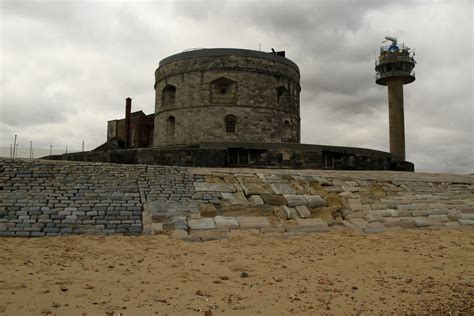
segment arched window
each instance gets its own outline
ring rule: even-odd
[[[232,115],[227,115],[225,118],[225,130],[227,134],[235,133],[236,131],[236,116]]]
[[[167,84],[165,87],[162,91],[162,106],[172,106],[175,104],[176,88],[175,86]]]
[[[288,89],[283,86],[279,86],[276,90],[277,94],[277,101],[279,105],[283,107],[287,107],[289,104],[289,93]]]
[[[291,126],[289,122],[290,121],[285,120],[284,125],[283,123],[282,134],[282,142],[291,142],[292,140]]]
[[[217,104],[234,104],[236,101],[237,83],[234,81],[227,78],[222,77],[215,80],[210,83],[210,102]]]
[[[176,135],[175,134],[175,117],[173,116],[169,116],[167,120],[166,129],[167,135],[172,136]]]

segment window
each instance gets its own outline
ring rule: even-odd
[[[234,133],[236,132],[236,117],[233,115],[227,115],[225,118],[225,129],[227,134]]]
[[[222,77],[214,80],[210,83],[210,103],[219,104],[235,104],[236,100],[237,84],[236,82],[227,78]]]
[[[176,135],[175,134],[175,117],[171,116],[167,119],[166,129],[167,135],[172,136]]]
[[[289,121],[286,120],[283,125],[282,132],[282,142],[290,142],[292,141],[291,128]]]
[[[277,95],[277,101],[279,105],[283,107],[287,107],[289,104],[289,94],[288,89],[283,86],[281,86],[276,89]]]
[[[166,85],[164,89],[162,91],[162,106],[173,106],[175,103],[176,91],[176,87],[172,85]]]

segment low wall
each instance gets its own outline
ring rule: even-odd
[[[384,171],[353,171],[211,168],[194,168],[148,165],[130,165],[102,163],[0,158],[0,236],[17,236],[28,237],[79,234],[135,234],[171,231],[188,240],[206,240],[225,237],[231,229],[259,229],[263,232],[298,233],[327,231],[341,227],[370,232],[380,232],[389,227],[474,227],[474,177],[467,175],[431,174]],[[208,236],[209,231],[219,235]]]
[[[193,167],[246,167],[300,169],[351,170],[381,170],[414,171],[414,166],[411,162],[403,161],[394,161],[390,153],[362,148],[315,145],[284,143],[255,143],[233,142],[216,142],[212,143],[203,143],[190,146],[134,149],[84,152],[45,157],[47,159],[82,161],[110,162],[112,163],[169,165]]]

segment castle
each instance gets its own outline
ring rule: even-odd
[[[300,72],[298,66],[285,56],[285,52],[265,52],[240,49],[219,48],[190,50],[162,59],[155,73],[155,112],[146,116],[142,111],[131,112],[131,98],[126,98],[125,119],[108,121],[107,142],[91,152],[62,155],[60,159],[103,161],[109,162],[221,167],[232,166],[369,170],[414,170],[413,164],[388,153],[362,148],[301,144],[300,105]],[[380,66],[377,73],[382,71]],[[385,77],[391,76],[386,72]]]

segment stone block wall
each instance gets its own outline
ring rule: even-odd
[[[130,165],[19,159],[15,160],[0,158],[0,236],[51,236],[73,234],[140,234],[142,230],[142,219],[143,203],[147,203],[147,197],[157,200],[178,200],[185,201],[191,198],[194,191],[191,180],[185,169],[177,167]]]
[[[77,234],[140,234],[144,232],[170,232],[188,240],[208,240],[225,238],[231,229],[257,229],[264,233],[298,234],[312,232],[323,232],[344,227],[368,233],[381,232],[386,228],[433,228],[474,227],[474,177],[467,175],[453,175],[374,171],[354,171],[198,168],[148,165],[124,165],[120,164],[0,158],[0,236],[32,237]]]

